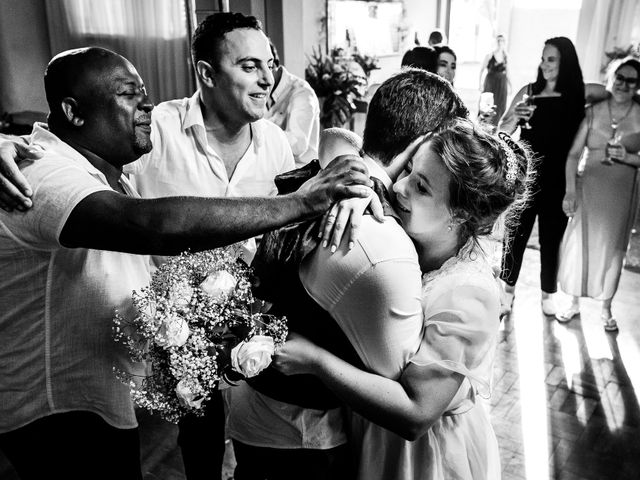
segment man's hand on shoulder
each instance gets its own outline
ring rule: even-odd
[[[1,137],[4,139],[0,143],[0,208],[9,212],[15,209],[22,211],[26,210],[32,206],[31,198],[32,192],[30,186],[20,171],[17,164],[18,160],[36,160],[42,157],[42,152],[29,146],[25,139],[21,137]]]
[[[364,198],[368,196],[370,191],[367,187],[372,187],[373,183],[369,177],[368,170],[359,157],[354,155],[343,155],[335,159],[323,170],[303,184],[295,194],[301,196],[313,211],[317,213],[323,213],[335,202],[345,198],[358,197]]]

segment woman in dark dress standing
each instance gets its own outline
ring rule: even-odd
[[[506,41],[503,35],[496,36],[496,49],[487,55],[484,60],[480,73],[480,91],[493,93],[495,109],[495,115],[491,119],[491,123],[496,125],[504,113],[506,108],[508,90],[509,82],[507,74],[507,54],[505,49]]]
[[[513,133],[520,126],[521,139],[525,140],[539,160],[537,187],[528,207],[522,213],[516,229],[506,228],[504,238],[501,278],[504,282],[503,313],[510,312],[526,246],[537,216],[540,249],[542,310],[545,315],[556,314],[552,296],[557,290],[557,276],[559,260],[559,248],[567,222],[562,206],[565,189],[565,164],[573,139],[584,116],[585,87],[575,48],[571,41],[563,36],[546,40],[544,47],[536,81],[521,88],[514,98],[508,110],[500,121],[499,130]]]

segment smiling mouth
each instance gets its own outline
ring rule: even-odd
[[[265,93],[256,93],[252,94],[249,94],[250,97],[257,100],[265,100],[267,96],[267,94]]]

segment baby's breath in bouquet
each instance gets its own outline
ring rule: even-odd
[[[116,372],[120,379],[129,385],[134,402],[139,406],[159,414],[168,421],[176,422],[187,413],[202,413],[203,405],[220,383],[255,376],[270,364],[274,349],[285,341],[287,333],[286,319],[262,314],[255,310],[256,303],[251,292],[250,269],[243,263],[237,261],[234,246],[192,254],[186,253],[171,259],[156,271],[149,286],[132,294],[137,315],[129,321],[116,312],[114,329],[116,341],[125,345],[133,361],[147,361],[149,365],[148,375],[141,379],[121,371]]]

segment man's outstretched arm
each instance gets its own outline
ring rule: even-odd
[[[354,196],[367,196],[371,191],[364,187],[372,185],[365,168],[357,159],[336,163],[307,182],[295,193],[278,197],[256,198],[214,198],[178,197],[144,200],[131,198],[111,191],[102,191],[91,194],[79,202],[70,214],[60,235],[60,242],[64,247],[100,249],[142,254],[173,255],[188,249],[196,251],[227,245],[265,232],[292,222],[299,221],[321,214],[335,201]]]

